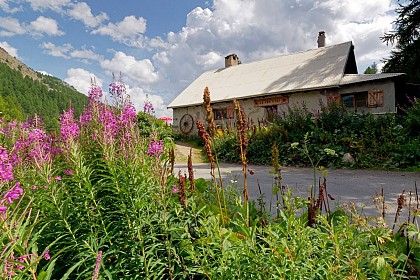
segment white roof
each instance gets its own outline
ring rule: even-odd
[[[329,46],[301,52],[284,55],[268,59],[205,72],[194,81],[171,102],[167,107],[172,108],[194,105],[201,105],[203,102],[203,92],[205,87],[209,88],[212,102],[218,102],[228,100],[268,95],[275,93],[281,93],[339,86],[340,82],[344,75],[344,71],[352,44],[351,42],[346,42],[341,44]]]
[[[402,73],[379,73],[377,74],[348,74],[344,75],[340,83],[340,85],[353,84],[353,83],[366,82],[376,80],[391,78],[401,76],[406,74]]]

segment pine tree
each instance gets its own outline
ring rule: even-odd
[[[407,73],[407,82],[420,83],[420,72],[419,68],[420,62],[420,40],[419,36],[420,32],[420,0],[412,0],[410,1],[401,1],[406,3],[404,4],[399,4],[399,8],[396,9],[398,16],[394,23],[396,27],[394,31],[385,34],[381,39],[388,44],[393,44],[396,48],[392,51],[389,59],[385,60],[385,64],[383,68],[383,72],[398,72]]]

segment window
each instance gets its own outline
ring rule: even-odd
[[[368,92],[358,92],[360,93],[356,93],[348,95],[343,95],[342,97],[343,103],[346,108],[353,109],[356,113],[358,110],[358,108],[366,108],[368,104]]]
[[[225,108],[214,108],[213,110],[214,120],[221,120],[230,119],[234,118],[234,107],[229,107]]]
[[[276,116],[278,112],[277,107],[277,105],[272,105],[274,106],[268,106],[264,107],[266,112],[267,121],[271,122],[275,119],[275,115]]]
[[[214,120],[220,120],[227,119],[227,108],[223,108],[219,109],[213,109]]]

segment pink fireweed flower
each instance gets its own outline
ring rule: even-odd
[[[7,192],[4,198],[8,204],[10,204],[15,200],[19,199],[19,197],[23,194],[23,190],[20,186],[20,182],[17,182],[12,189]]]
[[[143,111],[145,113],[152,115],[154,115],[155,111],[153,105],[148,99],[148,95],[146,95],[146,101],[144,102]]]
[[[80,132],[80,129],[74,118],[74,112],[73,108],[71,108],[67,111],[60,115],[60,131],[62,140],[65,142],[78,137]]]
[[[51,257],[49,253],[50,253],[50,250],[48,249],[44,252],[43,256],[45,260],[49,260]]]
[[[125,107],[120,118],[121,123],[125,125],[135,123],[136,121],[136,110],[132,104],[130,103],[128,103]]]
[[[172,193],[174,194],[178,192],[179,191],[179,187],[177,185],[173,185],[172,189]]]
[[[15,121],[11,121],[13,122],[9,122],[5,127],[1,128],[1,130],[5,135],[9,135],[8,134],[13,132],[17,126],[17,122]]]
[[[111,111],[107,110],[102,114],[100,115],[99,120],[103,126],[104,137],[106,142],[107,143],[108,143],[112,142],[115,138],[117,134],[119,129],[118,125],[118,121],[115,118]]]
[[[158,140],[160,141],[154,141],[150,142],[148,148],[147,155],[152,156],[160,156],[163,152],[163,147],[162,140]]]
[[[14,180],[12,169],[13,167],[6,151],[6,149],[0,146],[0,185],[1,185],[10,181]]]
[[[92,101],[99,102],[103,95],[102,89],[95,83],[93,81],[91,87],[88,92],[88,96],[89,102]]]
[[[39,163],[52,162],[52,150],[51,146],[52,140],[43,130],[39,129],[33,129],[29,131],[27,144],[29,148],[28,155],[29,157]]]
[[[72,176],[74,174],[73,170],[67,169],[65,169],[64,168],[63,173],[68,176]]]
[[[92,120],[92,116],[89,110],[88,109],[85,113],[80,116],[80,125],[83,126],[90,123]]]
[[[98,253],[96,262],[94,272],[92,279],[93,280],[97,280],[99,277],[99,273],[100,265],[102,257],[102,251],[99,251]]]
[[[8,206],[0,206],[0,213],[2,213],[6,212],[8,208],[6,207]]]
[[[62,179],[62,177],[58,175],[55,177],[56,182],[57,181],[61,181]]]

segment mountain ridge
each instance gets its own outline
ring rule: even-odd
[[[78,92],[75,88],[58,78],[53,76],[43,74],[34,70],[16,58],[12,56],[4,49],[0,47],[0,116],[2,122],[15,120],[24,121],[28,118],[36,116],[42,117],[46,130],[58,130],[59,126],[59,115],[71,106],[74,110],[76,117],[81,114],[87,103],[87,97],[85,94]]]

